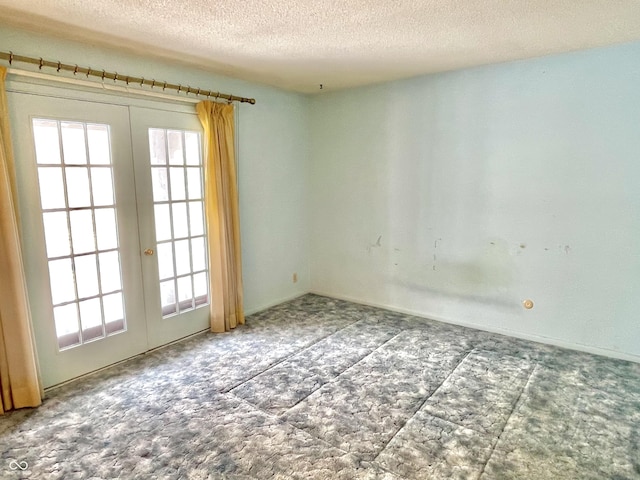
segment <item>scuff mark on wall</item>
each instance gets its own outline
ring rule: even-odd
[[[436,271],[437,269],[436,265],[437,257],[434,251],[433,257],[432,270],[432,271]],[[438,243],[442,241],[442,238],[439,238],[434,241],[434,250],[436,250],[438,247]]]
[[[377,240],[376,243],[372,244],[370,244],[366,247],[367,253],[371,253],[372,248],[378,248],[382,246],[381,242],[382,236],[383,235],[379,235]]]

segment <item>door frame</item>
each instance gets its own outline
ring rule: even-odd
[[[29,96],[36,105],[47,100],[92,103],[109,110],[122,109],[127,111],[126,120],[121,127],[126,125],[128,144],[122,155],[129,159],[129,165],[134,166],[129,113],[129,107],[146,108],[168,113],[194,114],[194,107],[179,99],[174,102],[166,99],[157,100],[113,93],[101,93],[92,88],[81,87],[70,89],[66,86],[53,85],[50,81],[16,79],[9,76],[7,80],[7,92],[9,99],[9,109],[12,125],[27,120],[31,141],[26,143],[27,147],[17,145],[15,134],[13,139],[16,163],[16,175],[21,185],[26,177],[30,188],[18,189],[18,210],[21,214],[22,244],[34,336],[39,355],[39,365],[44,388],[48,388],[100,369],[181,338],[174,338],[161,343],[147,339],[147,322],[144,313],[146,309],[131,314],[127,312],[128,330],[134,317],[145,319],[141,324],[144,328],[135,328],[135,338],[145,342],[131,346],[117,359],[109,360],[109,351],[114,349],[111,340],[123,335],[119,334],[89,344],[105,344],[101,352],[95,356],[96,360],[88,369],[86,363],[74,357],[73,350],[81,351],[82,346],[59,352],[52,314],[52,306],[43,230],[31,121],[31,117],[57,118],[61,120],[77,120],[102,123],[98,120],[75,115],[69,116],[66,108],[61,115],[21,115],[11,98],[17,95]],[[137,278],[137,285],[143,286],[139,237],[127,257],[120,242],[121,264],[135,265],[133,277]],[[69,359],[68,366],[71,373],[63,376],[52,368],[40,352],[41,348],[54,355],[64,354]],[[114,181],[115,190],[127,189],[135,198],[134,168],[131,168],[129,181]],[[136,215],[135,229],[128,226],[123,228],[139,233]],[[118,232],[124,231],[120,224],[124,219],[118,214]],[[38,320],[44,316],[50,318],[47,326]],[[35,238],[40,245],[37,249],[29,244],[35,242],[29,238]],[[131,208],[138,209],[134,198],[133,202],[127,201]],[[125,300],[127,310],[132,305]],[[82,369],[73,366],[83,365]]]

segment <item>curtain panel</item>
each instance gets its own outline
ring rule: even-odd
[[[6,68],[0,66],[0,301],[0,414],[15,408],[34,407],[41,403],[42,395],[31,326],[31,321],[21,249],[14,163],[10,133],[6,92],[5,88]]]
[[[205,208],[209,239],[208,247],[210,271],[211,332],[226,332],[244,322],[239,213],[234,143],[234,105],[203,101],[196,105],[197,113],[204,130],[205,157]]]

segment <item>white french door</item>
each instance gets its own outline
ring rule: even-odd
[[[134,159],[146,159],[135,163],[140,239],[140,250],[144,253],[142,265],[147,309],[148,341],[150,349],[207,328],[209,321],[209,292],[206,230],[204,220],[204,199],[202,142],[201,127],[197,116],[137,107],[130,107],[132,131],[145,133],[133,136]]]
[[[43,383],[47,387],[95,370],[207,328],[208,322],[208,278],[203,207],[202,144],[201,129],[195,115],[134,107],[10,92],[9,99],[14,140],[24,256],[30,302]]]

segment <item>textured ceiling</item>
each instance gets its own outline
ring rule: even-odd
[[[171,60],[200,66],[215,72],[302,92],[319,92],[319,84],[330,90],[485,64],[538,56],[640,39],[640,0],[248,0],[20,0],[0,0],[3,22],[67,38],[123,48]]]

